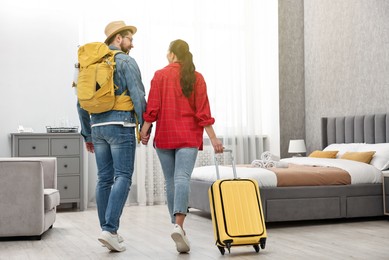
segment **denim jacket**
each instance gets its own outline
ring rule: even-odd
[[[102,113],[88,115],[88,112],[84,110],[77,104],[78,113],[81,125],[81,133],[86,142],[91,142],[91,125],[99,123],[110,122],[124,122],[135,123],[135,113],[137,116],[140,127],[143,125],[143,112],[145,112],[146,107],[145,90],[141,78],[141,74],[138,66],[135,60],[131,57],[123,53],[119,53],[115,56],[116,68],[114,74],[114,84],[119,87],[115,92],[116,95],[119,95],[127,89],[127,93],[131,98],[134,105],[134,111],[121,111],[113,110]],[[108,47],[112,50],[117,50],[119,49],[112,45]]]

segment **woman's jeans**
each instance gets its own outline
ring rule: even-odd
[[[120,125],[108,125],[92,127],[92,138],[94,146],[96,160],[98,171],[98,179],[96,189],[96,199],[98,214],[100,225],[103,231],[107,231],[115,233],[118,230],[120,217],[127,198],[132,181],[132,175],[134,170],[135,148],[136,148],[134,127],[124,127]]]
[[[164,175],[166,184],[168,208],[171,218],[171,222],[175,224],[175,214],[177,213],[186,214],[188,209],[188,204],[190,188],[190,179],[196,160],[198,152],[198,148],[181,148],[179,149],[156,149],[162,168]]]

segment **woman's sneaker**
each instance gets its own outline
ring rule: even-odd
[[[190,245],[188,240],[182,228],[177,224],[175,224],[174,227],[173,231],[171,234],[172,239],[175,241],[176,245],[177,251],[181,253],[186,253],[190,251]]]

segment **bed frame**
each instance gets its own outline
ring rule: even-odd
[[[262,204],[266,222],[294,221],[347,218],[384,216],[383,203],[383,197],[382,184],[359,184],[357,185],[308,186],[288,187],[264,187],[260,189]],[[389,114],[379,114],[375,115],[338,117],[330,117],[322,118],[322,146],[323,148],[332,143],[389,143]],[[208,194],[208,189],[212,182],[195,180],[191,180],[191,193],[189,199],[189,207],[199,209],[205,212],[210,213]]]

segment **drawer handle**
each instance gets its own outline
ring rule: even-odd
[[[34,146],[32,146],[32,149],[35,150],[37,148]]]
[[[64,189],[67,190],[68,188],[68,186],[64,186]]]
[[[69,147],[66,145],[65,144],[64,149],[67,149]]]
[[[69,166],[66,164],[65,163],[64,168],[67,168]]]

